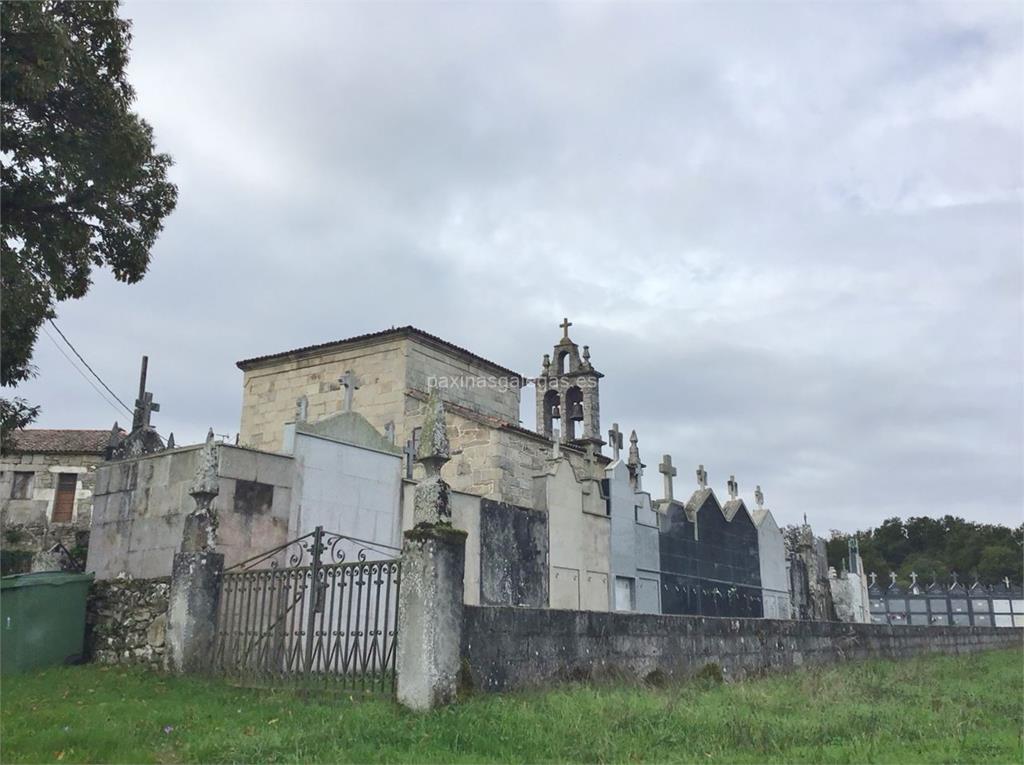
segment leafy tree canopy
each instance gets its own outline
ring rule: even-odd
[[[32,351],[41,323],[54,315],[55,303],[87,294],[93,267],[108,266],[119,281],[135,283],[147,272],[151,249],[166,217],[175,207],[178,189],[166,179],[171,157],[155,151],[151,127],[130,110],[135,94],[125,75],[131,41],[130,22],[117,17],[118,2],[47,2],[5,2],[0,10],[0,104],[2,108],[0,159],[0,205],[3,219],[0,259],[3,299],[0,309],[0,384],[8,387],[33,376]],[[12,403],[14,410],[31,415],[33,408]]]
[[[885,576],[894,570],[903,581],[908,580],[911,571],[917,572],[920,581],[929,582],[948,578],[951,572],[958,572],[962,580],[976,577],[984,583],[991,584],[1008,577],[1015,583],[1024,582],[1024,525],[1013,529],[1000,525],[981,524],[948,515],[943,518],[912,517],[904,521],[898,518],[887,519],[879,527],[856,533],[865,570]],[[851,535],[834,532],[827,545],[829,564],[839,569],[847,556],[848,540]]]

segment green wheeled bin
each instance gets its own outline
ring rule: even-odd
[[[87,598],[94,574],[54,572],[41,572],[0,577],[0,672],[5,675],[25,672],[42,667],[77,662],[83,657]]]

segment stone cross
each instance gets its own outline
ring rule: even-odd
[[[917,582],[918,576],[913,570],[910,574],[911,583],[912,587],[916,587],[917,586]]]
[[[609,441],[612,451],[612,458],[614,462],[619,459],[620,451],[623,447],[623,435],[617,423],[613,423],[612,428],[608,431]]]
[[[135,403],[135,409],[133,417],[133,431],[150,427],[151,413],[160,411],[160,404],[153,402],[153,395],[145,390],[146,386],[148,367],[148,356],[143,356],[141,365],[139,391],[138,397]]]
[[[895,586],[896,584],[897,576],[895,572],[890,572],[891,586]]]
[[[677,470],[672,464],[671,455],[665,454],[663,460],[658,469],[664,475],[664,489],[665,499],[671,501],[673,498],[673,477],[677,475]]]
[[[758,508],[763,508],[764,500],[764,496],[762,491],[760,485],[755,486],[755,501]]]
[[[567,318],[563,318],[563,322],[559,325],[563,330],[563,339],[567,340],[569,339],[568,332],[568,328],[573,325]]]
[[[413,477],[414,460],[416,455],[416,448],[412,439],[408,439],[403,450],[403,454],[405,458],[405,470],[406,478],[411,480]]]
[[[351,370],[346,370],[345,374],[339,379],[339,383],[345,388],[344,403],[343,411],[346,412],[352,411],[352,404],[354,391],[360,387],[357,379]]]
[[[728,493],[731,499],[735,500],[738,495],[738,484],[736,480],[734,475],[730,475],[729,482],[728,480],[727,487]]]
[[[875,572],[871,572],[869,575],[870,582],[871,586],[875,586],[877,581],[877,575]]]
[[[699,489],[703,490],[707,488],[708,476],[703,464],[700,464],[696,471],[697,480]]]
[[[1010,581],[1007,575],[1005,578],[1004,576],[1003,582],[1006,588],[1009,589],[1010,587]]]

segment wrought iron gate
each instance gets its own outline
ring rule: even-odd
[[[318,682],[332,686],[387,690],[393,688],[398,631],[397,610],[401,563],[394,556],[398,549],[325,531],[319,527],[313,532],[224,570],[211,666],[213,671],[255,683]]]

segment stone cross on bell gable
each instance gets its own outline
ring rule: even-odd
[[[736,480],[734,475],[730,475],[729,481],[727,483],[727,487],[728,493],[731,499],[735,500],[738,496],[738,484]]]
[[[608,431],[609,441],[612,451],[612,460],[615,461],[619,459],[620,451],[623,447],[623,433],[620,431],[617,423],[613,423],[612,428]]]
[[[665,499],[671,501],[673,498],[673,477],[677,475],[677,470],[672,464],[671,455],[665,454],[663,460],[658,469],[663,475]]]
[[[758,508],[763,508],[764,502],[764,496],[760,485],[757,485],[755,489],[755,501]]]
[[[345,374],[339,378],[339,384],[345,388],[343,411],[346,412],[352,411],[353,395],[355,390],[360,387],[357,379],[351,370],[346,370]]]
[[[703,490],[707,488],[708,480],[708,475],[703,464],[700,464],[696,471],[697,480],[699,489]]]
[[[141,365],[139,391],[138,397],[135,403],[135,408],[133,416],[133,425],[132,430],[146,429],[151,427],[151,413],[160,411],[160,404],[153,402],[153,394],[146,391],[146,387],[148,367],[148,356],[143,356]]]
[[[569,340],[568,330],[572,323],[567,318],[563,318],[563,322],[559,325],[563,330],[563,340]]]

